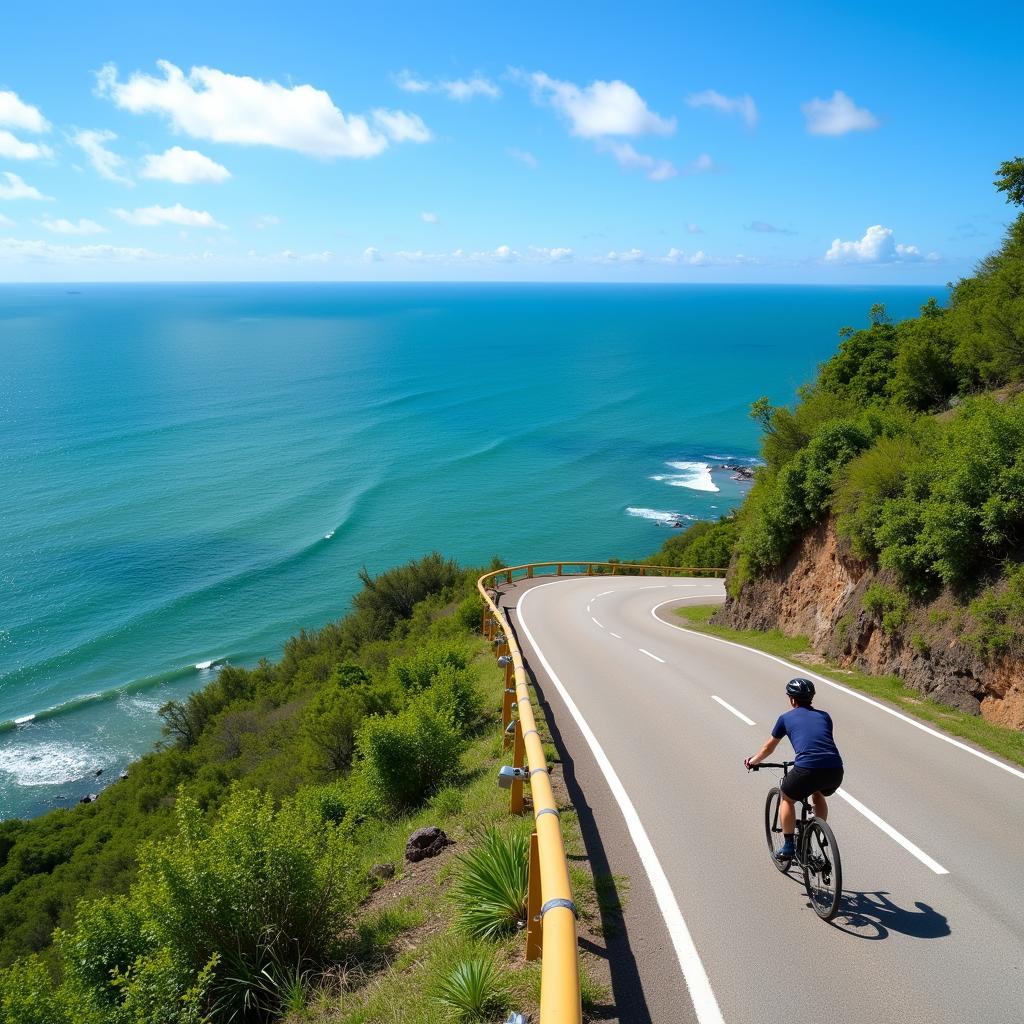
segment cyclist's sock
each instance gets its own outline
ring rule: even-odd
[[[794,839],[795,833],[785,834],[784,832],[784,839],[785,843],[791,846],[794,845]]]

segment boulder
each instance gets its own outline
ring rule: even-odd
[[[406,845],[405,856],[406,860],[412,863],[437,855],[447,846],[453,843],[442,830],[435,826],[429,826],[415,831],[410,837]]]
[[[369,869],[368,875],[371,880],[382,882],[393,878],[396,872],[395,864],[389,863],[383,863],[375,865]]]
[[[82,797],[79,802],[85,804],[92,803],[98,799],[98,794],[94,793],[90,793]]]

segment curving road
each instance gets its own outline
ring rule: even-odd
[[[629,877],[624,934],[610,941],[616,1002],[621,1021],[684,1022],[870,1022],[1016,1024],[1024,1019],[1024,772],[821,677],[817,704],[830,712],[846,766],[846,785],[829,803],[844,866],[844,905],[831,926],[817,919],[796,876],[783,877],[767,861],[762,812],[772,773],[746,774],[741,759],[756,750],[786,705],[784,681],[807,670],[677,626],[672,607],[723,599],[722,581],[599,577],[525,582],[502,588],[502,598],[563,750],[566,774],[598,868]],[[785,741],[776,753],[779,760],[791,750]]]

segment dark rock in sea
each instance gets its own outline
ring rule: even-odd
[[[82,797],[79,802],[83,804],[86,804],[94,802],[98,799],[98,793],[91,793]]]
[[[416,830],[410,837],[406,844],[405,856],[406,860],[412,863],[437,855],[447,846],[453,843],[442,830],[434,825]]]
[[[129,773],[127,769],[120,771],[119,780],[125,780],[129,777]]]
[[[382,882],[393,878],[396,872],[395,864],[390,863],[377,864],[370,868],[368,872],[368,877],[372,880]]]
[[[97,769],[96,769],[94,773],[95,777],[100,777],[103,773],[104,769],[102,767]]]

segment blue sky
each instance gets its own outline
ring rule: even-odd
[[[156,14],[136,3],[49,4],[44,17],[25,4],[5,11],[0,49],[0,281],[243,280],[487,280],[874,283],[942,283],[965,274],[997,243],[1012,212],[990,185],[998,162],[1024,151],[1020,18],[1011,4],[823,4],[565,3],[182,3]]]

